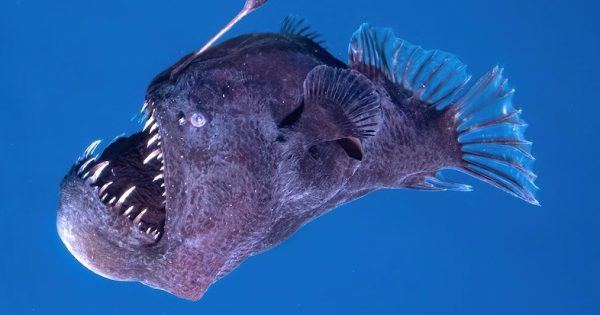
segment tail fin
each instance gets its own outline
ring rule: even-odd
[[[536,175],[530,170],[534,159],[530,151],[532,144],[523,137],[527,125],[520,117],[521,111],[514,107],[512,101],[514,92],[498,67],[493,68],[466,92],[462,92],[470,78],[463,63],[453,55],[439,50],[427,50],[396,37],[391,29],[373,27],[364,23],[353,35],[349,47],[349,65],[370,77],[382,74],[388,79],[424,104],[423,110],[435,109],[446,112],[450,116],[456,130],[460,147],[458,154],[458,163],[453,167],[503,190],[534,205],[540,205],[533,194],[538,189],[534,183]],[[443,179],[440,172],[416,176],[410,183],[403,183],[403,187],[424,190],[443,190],[470,191],[470,186],[450,182]]]
[[[447,108],[453,116],[462,152],[462,158],[460,170],[503,190],[534,205],[540,205],[534,195],[537,187],[534,182],[537,176],[531,171],[531,165],[534,159],[530,151],[532,143],[525,139],[524,134],[527,124],[520,118],[521,110],[515,108],[512,101],[515,90],[509,87],[508,80],[503,77],[502,69],[496,67],[489,71],[460,98]]]

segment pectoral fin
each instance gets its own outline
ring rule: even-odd
[[[304,109],[299,121],[299,126],[312,142],[319,142],[353,138],[361,139],[375,135],[379,128],[381,121],[380,97],[373,84],[368,78],[356,70],[335,68],[321,64],[310,71],[304,82]]]

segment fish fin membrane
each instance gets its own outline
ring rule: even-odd
[[[405,186],[405,188],[418,190],[437,191],[454,191],[467,192],[472,191],[472,186],[453,182],[445,179],[441,171],[435,173],[431,173],[424,175],[420,175],[413,178],[410,183]]]
[[[325,65],[320,65],[311,70],[304,81],[304,103],[307,110],[322,110],[336,124],[339,131],[338,139],[348,137],[364,138],[375,135],[379,129],[382,119],[382,114],[380,106],[380,97],[373,84],[370,80],[359,72],[351,69],[336,68]]]
[[[484,75],[452,105],[448,107],[448,113],[453,119],[462,153],[459,171],[464,172],[505,191],[534,205],[540,205],[534,196],[538,188],[535,183],[537,175],[531,170],[534,158],[531,152],[532,143],[526,140],[524,135],[527,125],[521,118],[521,110],[516,108],[513,104],[514,89],[508,85],[508,81],[503,75],[503,69],[496,66]]]
[[[349,66],[372,78],[381,75],[409,93],[409,97],[415,97],[426,105],[423,110],[434,108],[445,111],[452,116],[461,150],[459,164],[456,168],[534,205],[540,205],[534,196],[538,188],[534,183],[536,176],[531,169],[534,159],[531,153],[531,143],[525,139],[524,134],[527,125],[520,117],[522,112],[513,105],[514,90],[508,86],[508,81],[502,76],[502,69],[495,67],[487,73],[467,91],[463,89],[471,77],[466,71],[466,66],[454,55],[438,50],[427,50],[396,37],[390,28],[376,28],[364,23],[352,36],[349,47]],[[433,190],[443,190],[444,185],[433,183],[438,176],[428,176],[409,184],[409,188]]]
[[[297,15],[288,15],[283,21],[281,27],[280,32],[287,35],[296,36],[307,38],[320,45],[325,45],[325,40],[323,39],[321,34],[311,29],[311,27],[306,23],[305,19]]]
[[[455,55],[439,50],[426,50],[405,40],[396,37],[391,28],[373,27],[365,23],[352,36],[349,46],[349,64],[351,68],[357,69],[371,78],[381,74],[398,86],[411,93],[411,96],[416,98],[432,107],[440,109],[444,108],[456,99],[459,92],[467,83],[471,77],[466,71],[466,66]]]

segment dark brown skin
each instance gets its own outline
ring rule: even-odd
[[[164,174],[165,205],[155,207],[140,221],[128,219],[104,202],[98,196],[99,187],[111,180],[106,170],[95,182],[76,172],[82,163],[77,163],[62,182],[58,223],[59,234],[69,249],[88,269],[112,279],[138,281],[187,299],[198,300],[210,285],[230,272],[249,256],[271,248],[288,237],[304,224],[328,211],[377,189],[410,187],[438,169],[461,167],[461,153],[448,111],[424,110],[419,102],[409,98],[410,92],[395,85],[382,75],[344,71],[372,84],[378,96],[378,115],[380,122],[372,136],[361,137],[338,130],[336,124],[304,103],[303,85],[308,74],[319,65],[345,69],[348,65],[336,59],[310,39],[299,36],[271,33],[246,35],[232,39],[206,51],[172,78],[170,69],[157,76],[150,86],[146,98],[160,136]],[[134,206],[156,196],[141,188],[141,178],[125,183],[117,173],[112,185],[138,183],[132,196],[147,194],[148,198],[131,199]],[[136,166],[134,174],[158,172],[159,163],[154,166]],[[161,233],[142,233],[135,224],[140,222]],[[118,154],[106,152],[100,159],[115,160]],[[142,145],[138,150],[143,157],[149,154]],[[204,124],[195,124],[198,114],[202,115]],[[150,136],[143,133],[137,137],[147,140]]]

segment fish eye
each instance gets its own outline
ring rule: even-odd
[[[190,118],[190,122],[192,125],[193,126],[197,128],[204,126],[207,122],[207,120],[206,116],[199,112],[194,112]]]

